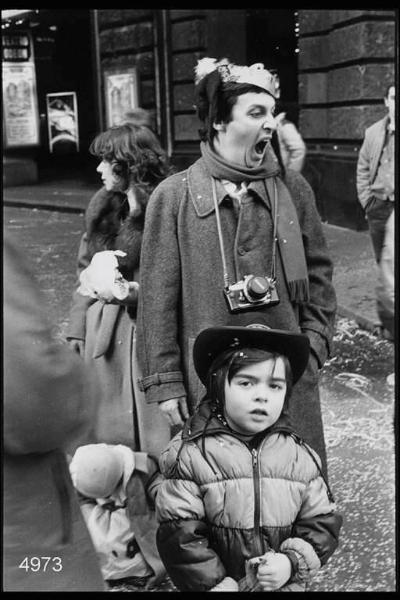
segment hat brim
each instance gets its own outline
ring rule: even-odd
[[[297,382],[306,369],[309,357],[309,338],[303,334],[297,334],[281,330],[267,328],[223,326],[224,327],[214,327],[203,330],[196,338],[193,348],[194,367],[201,381],[205,384],[208,372],[213,362],[219,354],[229,349],[239,349],[245,347],[252,347],[284,355],[288,358],[292,370],[293,384]]]

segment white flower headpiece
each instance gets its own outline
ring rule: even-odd
[[[223,82],[245,83],[254,85],[263,89],[273,96],[277,95],[279,85],[279,81],[276,75],[265,69],[263,63],[256,63],[248,67],[236,65],[230,62],[225,58],[219,61],[217,59],[205,57],[199,60],[195,70],[195,83],[196,85],[205,77],[217,69]]]

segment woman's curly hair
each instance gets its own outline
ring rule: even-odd
[[[110,128],[96,136],[89,148],[89,152],[101,159],[114,164],[115,173],[126,180],[126,188],[132,185],[140,188],[150,194],[160,181],[169,175],[172,171],[167,155],[161,146],[157,137],[148,126],[131,123],[124,123]]]

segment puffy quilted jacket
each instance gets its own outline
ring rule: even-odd
[[[174,438],[160,457],[160,467],[164,477],[156,497],[156,512],[159,523],[157,542],[160,555],[174,584],[182,591],[208,591],[226,576],[239,580],[245,576],[245,560],[272,550],[287,553],[294,567],[288,589],[296,582],[303,584],[309,580],[327,560],[337,547],[342,518],[337,512],[332,495],[321,475],[317,456],[293,431],[282,418],[271,428],[253,438],[251,446],[244,442],[229,429],[212,413],[208,402],[203,402],[195,415],[188,420],[183,431]]]

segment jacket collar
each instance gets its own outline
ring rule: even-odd
[[[189,168],[187,173],[189,194],[195,208],[197,215],[202,218],[207,216],[215,210],[212,189],[212,179],[206,168],[204,160],[200,158]],[[264,185],[264,180],[257,180],[249,183],[248,188],[256,193],[270,211],[270,201]],[[228,195],[225,188],[220,180],[216,180],[216,193],[219,206]]]

